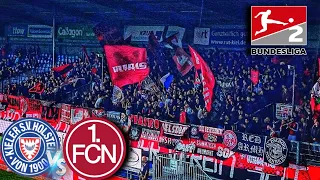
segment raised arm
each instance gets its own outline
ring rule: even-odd
[[[260,12],[253,18],[256,18],[260,15],[262,15],[262,12]]]

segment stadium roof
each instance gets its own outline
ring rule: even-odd
[[[45,0],[0,0],[0,10],[1,14],[0,19],[1,26],[11,23],[21,23],[52,24],[52,20],[53,12],[55,12],[57,24],[66,23],[82,23],[113,22],[124,24],[167,24],[178,25],[186,27],[199,26],[201,16],[202,16],[201,25],[206,26],[217,24],[245,24],[249,17],[249,9],[251,5],[308,5],[308,22],[314,24],[320,24],[320,16],[316,16],[320,9],[320,0],[121,0]],[[203,10],[201,14],[202,1],[203,3]]]

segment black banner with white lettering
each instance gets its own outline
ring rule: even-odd
[[[289,151],[289,147],[291,147],[290,141],[284,139],[278,138],[270,138],[268,137],[265,143],[264,160],[266,162],[271,164],[272,165],[276,165],[286,167],[289,165],[288,159]]]
[[[244,133],[238,132],[234,132],[230,130],[226,130],[224,133],[223,138],[223,144],[225,144],[231,150],[241,153],[259,157],[263,157],[264,148],[265,136],[262,136]]]
[[[223,139],[223,129],[221,129],[210,127],[204,126],[190,125],[189,132],[189,138],[203,140],[209,142],[218,143],[222,143]]]

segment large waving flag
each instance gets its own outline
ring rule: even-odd
[[[213,92],[215,85],[215,79],[213,74],[209,67],[201,56],[190,46],[189,47],[190,52],[192,55],[192,57],[191,57],[194,63],[198,65],[201,71],[201,79],[203,87],[203,95],[205,103],[206,110],[209,112],[211,111],[212,106],[212,102],[214,91]]]
[[[69,72],[73,69],[73,65],[71,64],[65,64],[67,65],[63,65],[56,67],[52,68],[52,69],[54,72],[55,76],[61,76],[65,78],[67,77],[68,72]]]
[[[160,80],[160,81],[166,89],[166,90],[169,89],[170,86],[173,81],[174,77],[174,76],[169,73],[167,73],[167,74],[163,76]]]
[[[182,75],[183,76],[185,75],[192,69],[193,65],[191,61],[191,57],[182,49],[184,48],[178,47],[177,46],[175,56],[174,54],[173,59],[177,67],[177,68]]]
[[[147,65],[147,57],[145,48],[140,48],[124,45],[105,45],[104,47],[106,55],[106,59],[113,84],[121,88],[126,85],[138,83],[145,79],[149,74],[150,69]]]
[[[189,45],[189,50],[191,54],[191,58],[194,66],[196,70],[201,70],[201,65],[200,58],[203,60],[201,56],[190,46]]]

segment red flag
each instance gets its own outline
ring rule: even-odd
[[[190,57],[182,48],[178,47],[174,56],[173,55],[173,59],[177,67],[177,68],[182,75],[183,76],[187,74],[190,71],[193,66],[193,65],[190,59],[191,59]]]
[[[213,94],[214,92],[213,90],[215,86],[215,79],[213,74],[209,67],[203,59],[194,49],[189,46],[190,52],[192,54],[192,58],[193,62],[198,62],[201,70],[201,77],[203,88],[203,95],[205,103],[206,109],[209,113],[211,111],[212,105]]]
[[[54,72],[56,76],[63,76],[61,77],[66,78],[68,73],[73,69],[73,65],[71,64],[65,64],[67,65],[63,65],[56,67],[52,68],[52,69]]]
[[[113,84],[121,88],[126,85],[131,84],[138,83],[145,79],[149,74],[150,69],[147,65],[146,58],[146,48],[138,48],[130,46],[122,45],[105,45],[104,47],[106,55],[107,62],[109,70]]]
[[[257,70],[253,70],[252,68],[251,73],[251,80],[254,85],[258,84],[259,80],[259,71]]]
[[[201,81],[198,74],[197,69],[195,72],[195,79],[194,84],[197,84],[195,85],[200,84],[201,84]]]
[[[191,54],[191,58],[194,66],[196,69],[196,70],[200,70],[201,68],[200,62],[201,64],[199,57],[202,59],[202,58],[189,44],[189,49]]]

